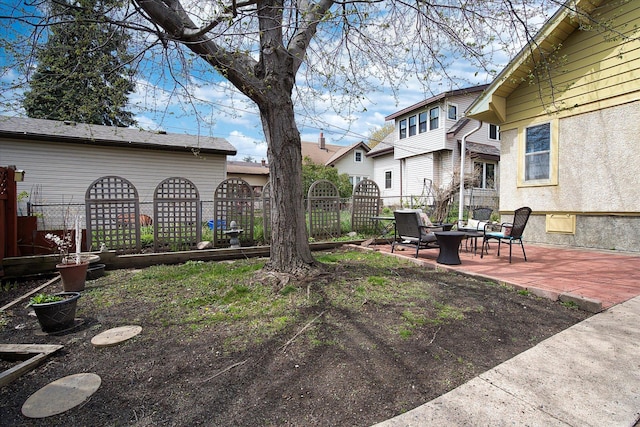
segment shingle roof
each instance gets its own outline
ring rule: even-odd
[[[224,138],[147,131],[131,128],[115,127],[48,120],[16,117],[0,116],[0,137],[9,138],[52,141],[93,145],[125,146],[155,150],[174,151],[188,151],[206,154],[214,154],[235,155],[238,151]]]
[[[488,84],[483,84],[485,85],[480,85],[471,87],[444,92],[427,99],[403,109],[390,115],[385,117],[385,121],[391,120],[420,108],[424,107],[428,105],[441,100],[445,98],[469,93],[481,92],[489,86]]]
[[[325,144],[324,149],[320,147],[319,142],[305,142],[301,142],[302,155],[303,159],[307,156],[313,163],[325,165],[329,159],[333,157],[336,153],[345,148],[345,146],[337,145]]]
[[[268,165],[266,164],[251,162],[231,161],[227,161],[227,173],[245,174],[260,175],[269,175],[270,170]]]
[[[350,146],[346,146],[339,150],[331,157],[326,161],[325,165],[330,165],[336,162],[341,158],[359,147],[365,151],[365,154],[371,150],[368,145],[361,141]]]

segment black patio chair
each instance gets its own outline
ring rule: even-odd
[[[521,245],[525,262],[527,260],[522,238],[525,227],[532,211],[528,206],[517,209],[514,213],[513,223],[502,223],[499,232],[485,230],[481,253],[481,258],[482,258],[486,247],[488,251],[489,240],[498,240],[498,256],[500,256],[500,248],[501,244],[509,244],[509,261],[511,264],[512,258],[512,246],[515,242]]]
[[[473,209],[472,214],[472,218],[479,221],[489,221],[492,213],[493,209],[486,207],[481,207]]]
[[[436,236],[432,231],[442,231],[442,227],[436,226],[423,225],[418,211],[403,211],[399,210],[394,212],[395,224],[394,235],[394,239],[391,250],[392,254],[397,246],[408,246],[416,249],[415,257],[417,258],[420,249],[434,248],[438,248]]]

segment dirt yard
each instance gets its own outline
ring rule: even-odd
[[[318,296],[298,314],[297,321],[265,340],[237,340],[244,331],[231,324],[195,329],[189,324],[175,323],[159,318],[152,301],[146,299],[144,290],[131,291],[123,302],[110,306],[91,291],[107,285],[110,276],[136,274],[132,271],[110,272],[103,278],[87,283],[87,291],[80,300],[82,324],[69,333],[53,336],[42,334],[36,319],[22,303],[11,308],[0,320],[0,343],[36,343],[61,344],[65,347],[36,368],[0,390],[0,425],[14,426],[368,426],[405,412],[441,395],[554,334],[588,317],[588,313],[491,283],[406,265],[375,269],[365,263],[350,261],[337,265],[331,284],[319,283],[307,287]],[[44,419],[28,419],[21,414],[21,406],[32,393],[55,379],[82,372],[97,373],[103,381],[99,389],[87,402],[62,414]],[[358,305],[345,306],[327,289],[342,288],[353,294],[368,286],[383,286],[370,277],[393,278],[393,287],[384,288],[389,295],[412,284],[429,290],[428,297],[419,293],[407,300],[363,298]],[[93,348],[90,338],[109,328],[134,323],[144,327],[140,336],[115,347]],[[24,283],[21,288],[0,293],[0,307],[30,286]],[[0,369],[8,369],[12,363],[0,360]],[[228,343],[239,343],[234,351]]]

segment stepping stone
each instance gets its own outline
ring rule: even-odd
[[[142,326],[132,325],[128,325],[107,330],[93,337],[91,342],[96,348],[113,346],[132,338],[139,334],[142,330]]]
[[[101,383],[101,379],[97,374],[89,373],[80,373],[61,378],[45,386],[31,395],[23,405],[22,410],[23,415],[30,418],[43,418],[62,413],[79,405],[84,402],[97,391]]]

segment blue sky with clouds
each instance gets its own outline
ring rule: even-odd
[[[194,57],[192,66],[194,73],[188,75],[173,61],[162,54],[145,60],[140,64],[137,76],[136,91],[130,95],[130,110],[134,112],[139,128],[226,138],[239,152],[232,160],[240,160],[249,157],[258,162],[266,157],[267,148],[256,106],[200,59]],[[396,98],[391,91],[379,83],[377,91],[369,93],[362,101],[358,111],[336,113],[330,108],[331,98],[328,94],[318,96],[312,102],[316,104],[315,113],[302,103],[296,101],[297,123],[303,141],[317,141],[322,131],[328,143],[346,145],[367,140],[371,130],[383,126],[385,122],[384,117],[433,95],[446,91],[491,82],[491,76],[472,66],[465,59],[455,59],[447,70],[448,77],[435,75],[427,86],[417,76],[404,78]],[[498,72],[510,59],[509,54],[498,52],[494,56],[495,67]],[[13,70],[4,68],[0,78],[5,89],[7,82],[16,77]],[[1,114],[19,115],[23,113],[15,102],[12,109],[6,109]],[[17,89],[11,94],[4,92],[2,98],[20,97]],[[6,12],[11,3],[0,0],[0,9]],[[2,54],[0,60],[7,60],[7,56]],[[19,26],[15,25],[11,29],[18,31]],[[176,86],[174,76],[180,84]]]

